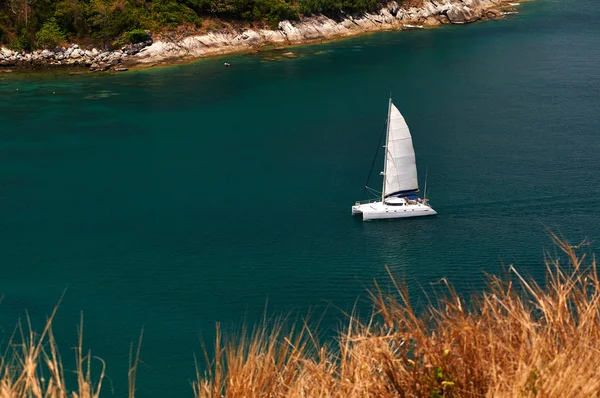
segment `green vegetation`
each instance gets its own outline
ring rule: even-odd
[[[28,35],[24,33],[22,33],[18,35],[11,41],[10,48],[16,51],[29,51],[32,49],[33,45],[32,41]]]
[[[37,42],[38,46],[45,48],[52,48],[56,46],[61,42],[65,41],[65,35],[61,30],[55,18],[53,17],[48,20],[36,34]]]
[[[322,343],[318,339],[319,334],[304,322],[289,330],[280,322],[259,326],[250,335],[244,331],[236,337],[224,338],[218,326],[212,354],[205,350],[205,371],[197,370],[197,378],[192,384],[195,398],[248,397],[321,397],[342,398],[375,397],[506,397],[593,397],[600,391],[598,372],[600,360],[600,279],[595,258],[578,252],[583,245],[572,246],[553,235],[564,260],[548,260],[546,264],[546,282],[543,286],[524,278],[512,267],[510,276],[505,279],[492,277],[488,289],[472,298],[469,305],[450,288],[447,294],[418,315],[412,307],[405,288],[391,279],[396,292],[384,294],[377,284],[371,294],[374,305],[373,315],[365,323],[350,315],[347,325],[334,340]],[[69,387],[52,330],[55,309],[40,335],[19,326],[4,348],[0,363],[0,383],[4,397],[63,398],[71,397],[98,398],[104,377],[111,374],[110,365],[83,350],[81,336],[75,352],[77,383]],[[129,397],[134,397],[136,388],[135,379],[140,359],[140,344],[130,349]],[[99,373],[90,375],[90,361],[102,365]]]
[[[145,30],[139,29],[135,29],[131,31],[126,33],[126,40],[131,43],[138,43],[143,42],[149,39],[149,35],[148,34]]]
[[[114,46],[133,41],[140,40],[142,31],[162,32],[179,29],[189,29],[196,30],[210,27],[202,24],[203,19],[219,19],[225,21],[258,24],[276,28],[281,20],[297,20],[301,15],[322,14],[335,18],[348,14],[357,14],[378,9],[379,0],[1,0],[0,5],[0,42],[15,49],[30,49],[34,44],[38,47],[51,47],[67,40],[103,46]]]

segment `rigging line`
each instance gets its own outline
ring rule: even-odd
[[[372,194],[376,196],[381,196],[382,193],[376,190],[369,187],[366,187],[367,190]]]
[[[368,187],[367,186],[369,182],[370,178],[377,156],[379,149],[381,146],[382,139],[387,129],[387,120],[386,118],[385,127],[385,128],[380,137],[376,150],[370,169],[367,178],[366,183],[365,183],[361,197],[364,197],[365,191],[366,191]]]

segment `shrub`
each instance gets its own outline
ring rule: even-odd
[[[163,0],[161,1],[155,1],[150,3],[151,5],[149,9],[150,22],[158,27],[176,28],[180,25],[187,23],[198,23],[199,17],[193,10],[178,2],[173,0]]]
[[[148,40],[149,36],[145,30],[141,29],[135,29],[131,31],[126,33],[125,36],[126,41],[133,44],[143,42]]]
[[[37,45],[44,48],[51,48],[55,47],[58,43],[66,40],[65,36],[57,22],[55,18],[51,18],[44,23],[41,29],[37,32],[36,37],[37,41]]]
[[[268,5],[270,9],[267,15],[267,20],[269,24],[272,29],[276,29],[280,21],[287,20],[298,20],[299,17],[296,9],[285,2],[279,1],[275,1]]]
[[[24,32],[23,32],[15,38],[11,43],[10,48],[15,51],[31,51],[33,44],[29,36]]]

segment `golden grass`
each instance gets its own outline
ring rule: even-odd
[[[218,326],[214,356],[206,358],[208,370],[199,374],[193,386],[197,398],[236,397],[564,397],[585,397],[600,396],[600,287],[595,258],[587,259],[585,254],[578,255],[577,249],[551,234],[567,262],[547,258],[546,265],[547,282],[542,286],[523,277],[511,266],[514,281],[492,277],[486,291],[472,298],[468,305],[449,287],[448,296],[431,304],[424,315],[417,316],[404,288],[394,282],[396,295],[384,295],[378,285],[370,294],[374,304],[373,314],[367,323],[350,316],[348,325],[331,344],[320,345],[307,326],[285,333],[280,323],[270,328],[261,325],[247,338],[245,333],[224,342]]]
[[[101,359],[92,357],[90,352],[84,355],[82,347],[82,339],[83,331],[81,322],[79,344],[75,350],[76,354],[76,368],[75,372],[77,381],[76,389],[69,390],[66,385],[62,362],[52,330],[52,323],[57,312],[58,304],[48,318],[44,328],[40,334],[34,332],[28,316],[26,328],[19,322],[7,345],[0,361],[0,398],[26,397],[31,398],[95,398],[99,397],[104,376],[104,363]],[[91,363],[94,359],[100,362],[102,369],[96,381],[92,381],[91,368]]]
[[[285,321],[264,322],[248,334],[244,329],[237,337],[224,339],[218,324],[213,353],[204,350],[205,370],[197,370],[197,378],[192,384],[195,398],[240,397],[431,397],[600,397],[600,285],[595,258],[579,253],[580,247],[574,247],[552,235],[562,253],[563,262],[548,257],[546,264],[547,281],[542,285],[524,278],[511,266],[508,278],[491,277],[488,289],[472,298],[468,304],[449,287],[447,296],[430,304],[423,313],[417,314],[410,302],[406,288],[392,280],[395,290],[393,295],[384,294],[377,284],[370,294],[374,305],[371,317],[365,322],[350,315],[346,326],[335,339],[322,344],[305,321],[288,330]],[[28,318],[25,326],[18,324],[0,359],[0,398],[99,398],[105,374],[105,362],[82,350],[83,321],[80,326],[75,369],[76,381],[67,387],[63,365],[52,330],[55,308],[40,335],[34,332]],[[130,346],[129,397],[134,398],[142,337],[136,347]],[[98,361],[99,372],[91,372],[93,361]]]
[[[26,318],[26,326],[19,322],[8,342],[0,359],[0,398],[100,398],[101,387],[105,377],[106,366],[103,360],[92,355],[90,351],[84,354],[83,347],[83,317],[80,323],[78,344],[75,348],[75,368],[72,372],[75,376],[76,382],[69,386],[65,379],[65,371],[52,328],[52,324],[62,298],[47,319],[43,330],[39,334],[34,331],[28,316]],[[142,334],[135,353],[131,349],[130,356],[129,387],[129,397],[133,398],[135,394],[135,380],[139,359]],[[92,364],[95,360],[99,364],[100,372],[92,376]]]

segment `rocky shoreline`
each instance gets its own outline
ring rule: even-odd
[[[219,31],[197,36],[189,36],[181,40],[159,40],[127,45],[118,50],[108,51],[100,51],[94,48],[82,49],[76,43],[67,48],[59,46],[53,50],[40,50],[29,53],[20,53],[4,48],[0,48],[0,67],[39,67],[74,66],[85,67],[92,71],[125,71],[132,67],[147,67],[162,63],[173,62],[223,54],[252,51],[267,45],[282,46],[312,43],[359,35],[364,33],[378,31],[430,27],[446,24],[465,24],[487,19],[497,19],[516,11],[513,6],[518,4],[502,0],[423,0],[420,7],[408,7],[393,1],[389,3],[377,13],[365,14],[358,18],[349,16],[340,22],[324,16],[314,16],[295,22],[282,20],[277,30],[259,29],[247,29],[240,31]]]
[[[121,71],[127,71],[125,64],[129,58],[135,55],[145,48],[151,45],[153,41],[149,40],[141,43],[127,45],[118,50],[108,51],[100,51],[95,48],[89,49],[82,49],[76,43],[67,48],[63,47],[57,47],[53,50],[39,50],[29,53],[13,51],[6,48],[0,48],[0,67],[25,67],[32,68],[48,66],[49,67],[65,66],[76,67],[87,67],[91,71],[104,71],[108,70]]]

